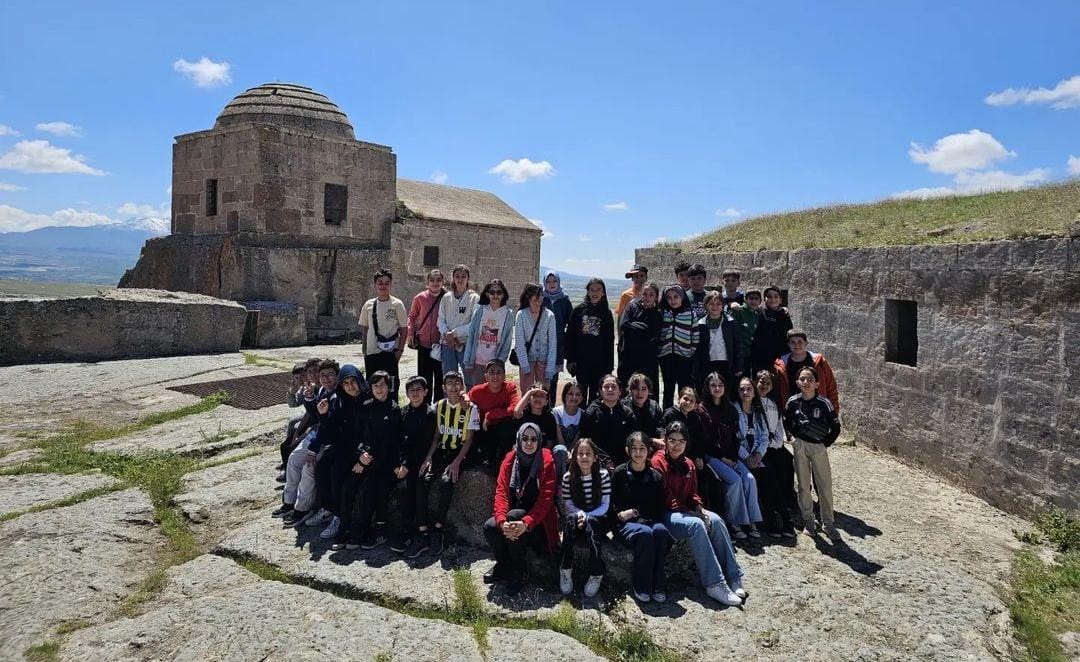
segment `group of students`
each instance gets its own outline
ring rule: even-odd
[[[834,541],[841,540],[833,517],[831,475],[827,449],[840,433],[836,383],[826,358],[807,349],[807,334],[793,326],[779,289],[741,292],[738,273],[724,272],[722,291],[706,291],[703,266],[676,265],[676,283],[660,290],[639,265],[626,274],[633,281],[611,313],[603,280],[591,279],[583,302],[573,307],[554,272],[523,288],[516,312],[506,306],[507,289],[495,278],[478,295],[469,288],[469,268],[455,267],[449,291],[439,270],[428,272],[427,289],[415,296],[409,311],[390,293],[392,274],[380,269],[374,276],[376,296],[364,304],[359,321],[368,379],[356,367],[319,359],[296,365],[288,400],[306,412],[289,423],[282,452],[283,505],[273,512],[290,526],[321,526],[333,549],[371,549],[384,542],[389,494],[402,483],[401,527],[390,539],[390,549],[409,558],[440,554],[455,486],[464,467],[484,468],[497,474],[493,514],[482,527],[496,560],[484,581],[505,583],[508,594],[520,592],[527,578],[526,550],[559,554],[560,591],[572,594],[575,548],[588,548],[587,597],[598,593],[606,571],[602,551],[609,534],[633,550],[632,592],[637,601],[665,601],[664,563],[673,540],[687,540],[706,594],[724,604],[738,605],[747,597],[731,540],[795,537],[792,510],[800,512],[805,533],[816,536],[811,485],[818,494],[822,530]],[[419,373],[405,380],[406,406],[397,405],[397,366],[405,346],[417,349]],[[562,385],[560,405],[552,407],[563,362],[574,379]],[[506,359],[520,368],[518,384],[506,379]],[[659,372],[664,378],[663,406],[658,400]],[[438,493],[434,509],[428,501],[432,488]]]

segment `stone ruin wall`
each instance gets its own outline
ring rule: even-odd
[[[424,245],[440,246],[439,268],[444,274],[449,285],[453,267],[458,264],[469,265],[472,286],[479,292],[491,278],[501,278],[510,293],[510,305],[516,307],[521,290],[526,283],[539,281],[540,232],[467,223],[459,221],[447,221],[410,217],[403,223],[394,223],[392,229],[391,250],[395,263],[393,269],[396,295],[408,304],[412,297],[426,287],[426,274],[432,267],[424,265]]]
[[[684,253],[672,248],[637,249],[637,261],[649,267],[652,280],[671,282],[675,261],[701,262],[709,270],[709,285],[717,285],[724,268],[740,270],[744,289],[773,285],[787,290],[794,322],[809,332],[811,349],[823,351],[838,375],[843,425],[859,442],[890,452],[941,475],[1001,508],[1029,515],[1044,509],[1048,500],[1066,508],[1080,507],[1080,354],[1080,237],[929,246],[746,252]],[[886,299],[917,301],[918,354],[916,367],[885,361]]]

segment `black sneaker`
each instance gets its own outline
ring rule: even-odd
[[[286,516],[294,510],[294,506],[287,504],[282,504],[282,505],[273,511],[272,510],[271,516],[275,518],[280,518]]]
[[[284,463],[280,463],[274,468],[278,471],[284,471],[285,469],[285,463],[283,462]]]
[[[793,524],[790,521],[785,523],[782,529],[782,533],[783,537],[788,538],[796,538],[796,530]]]
[[[408,546],[404,553],[405,558],[413,559],[418,557],[430,548],[430,535],[426,532],[422,532],[415,537]]]
[[[368,550],[374,549],[385,542],[385,537],[375,530],[369,530],[364,536],[360,544],[361,549]]]
[[[309,513],[308,511],[300,511],[294,509],[284,516],[283,520],[283,524],[290,527],[297,526],[301,523],[308,517]]]
[[[281,483],[285,483],[286,481],[286,476],[285,472],[280,472],[278,476],[275,478],[276,482]]]
[[[389,548],[394,552],[400,554],[405,553],[411,542],[411,538],[407,535],[403,533],[399,533],[393,537]]]
[[[525,585],[523,579],[514,579],[505,584],[504,593],[508,596],[516,596],[523,590]]]
[[[497,563],[483,574],[483,582],[486,584],[493,584],[505,580],[507,577],[507,573],[502,566]]]
[[[444,531],[440,528],[435,528],[431,533],[430,538],[429,551],[433,556],[438,557],[442,554],[444,547]]]

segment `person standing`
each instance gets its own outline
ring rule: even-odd
[[[619,323],[621,324],[624,314],[630,304],[640,298],[642,290],[648,278],[648,268],[642,265],[634,265],[631,270],[625,272],[625,277],[631,280],[631,286],[620,294],[620,297],[614,312]]]
[[[508,304],[508,292],[500,279],[494,279],[487,284],[480,296],[467,331],[466,344],[464,356],[464,372],[472,374],[471,382],[475,385],[485,382],[485,373],[491,360],[497,360],[505,364],[511,354],[511,339],[514,334],[515,313]]]
[[[441,346],[440,355],[443,371],[458,371],[462,373],[466,386],[470,387],[479,381],[475,371],[464,362],[468,334],[474,313],[479,301],[479,295],[469,288],[470,270],[468,266],[461,264],[454,267],[452,274],[452,287],[439,305],[437,323]]]
[[[599,378],[614,371],[614,341],[615,335],[613,317],[607,300],[605,283],[601,279],[593,278],[587,284],[585,300],[572,310],[566,334],[566,357],[568,370],[577,380],[585,395],[585,402],[590,403],[599,396]]]
[[[529,283],[524,287],[519,300],[519,308],[514,326],[515,338],[514,350],[519,368],[520,391],[523,393],[531,389],[535,384],[546,385],[555,374],[557,349],[556,324],[554,314],[543,306],[542,290],[536,283]]]
[[[697,321],[686,293],[677,284],[666,287],[660,300],[661,320],[658,355],[659,366],[663,376],[663,398],[662,405],[666,409],[673,405],[676,393],[683,387],[692,387],[692,373],[693,357],[699,341]]]
[[[360,339],[365,361],[365,370],[369,375],[382,369],[391,376],[391,395],[396,402],[398,394],[398,366],[405,344],[405,337],[408,326],[408,316],[402,301],[391,295],[393,276],[388,269],[380,268],[373,275],[376,296],[364,303],[359,318]]]
[[[548,390],[554,400],[559,380],[559,373],[562,369],[565,357],[565,338],[567,330],[567,326],[572,310],[572,304],[569,296],[564,293],[561,286],[561,278],[557,272],[549,270],[545,275],[544,282],[544,306],[554,313],[556,325],[557,355],[555,359],[557,363],[555,373],[550,382]]]
[[[782,293],[778,288],[770,286],[764,290],[764,305],[759,308],[759,315],[751,344],[751,367],[755,374],[762,370],[774,371],[775,360],[787,352],[787,332],[794,327],[787,309],[782,305]]]
[[[443,273],[437,269],[433,269],[426,274],[427,289],[414,296],[408,315],[408,328],[407,332],[408,346],[417,351],[417,361],[418,375],[424,378],[427,383],[433,384],[433,389],[427,394],[427,402],[436,401],[442,398],[442,369],[440,361],[432,358],[432,348],[439,346],[440,342],[437,315],[440,302],[446,293],[443,287]]]
[[[658,306],[659,290],[656,283],[650,281],[644,285],[640,299],[630,304],[621,319],[620,330],[618,377],[621,383],[626,384],[634,373],[641,373],[650,379],[653,400],[659,400],[660,385],[658,356],[661,321],[661,312]]]

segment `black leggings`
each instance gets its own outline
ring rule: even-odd
[[[659,366],[663,376],[663,395],[662,406],[665,410],[672,407],[678,392],[682,387],[689,386],[693,387],[691,376],[691,358],[674,355],[667,355],[659,358]]]
[[[490,517],[483,525],[484,536],[493,552],[497,565],[505,569],[511,579],[522,579],[526,571],[526,551],[531,547],[536,550],[542,549],[547,536],[543,524],[538,524],[517,539],[512,541],[504,536],[494,517]],[[506,522],[520,521],[526,515],[527,511],[523,509],[514,509],[507,512]]]
[[[577,516],[568,514],[564,520],[563,535],[563,548],[560,569],[568,569],[572,567],[574,558],[574,548],[581,543],[589,548],[589,575],[605,575],[605,564],[601,556],[601,545],[606,533],[602,520],[593,516],[588,516],[583,527],[579,528]]]
[[[418,528],[433,525],[441,526],[445,524],[453,494],[455,483],[451,481],[446,469],[458,451],[453,451],[449,453],[437,453],[427,474],[419,477],[416,486],[416,520]],[[433,518],[428,506],[430,492],[433,485],[437,485],[438,493],[437,507]]]

